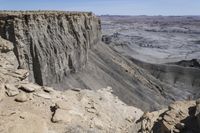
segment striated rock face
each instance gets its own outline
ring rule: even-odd
[[[61,82],[64,77],[71,73],[78,71],[83,68],[86,64],[88,57],[88,49],[94,45],[99,41],[100,35],[100,20],[91,13],[65,12],[2,12],[0,15],[0,34],[3,38],[11,41],[14,45],[14,51],[19,63],[19,68],[24,68],[30,70],[30,80],[37,83],[41,85],[53,85]]]

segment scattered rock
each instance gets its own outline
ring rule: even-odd
[[[112,87],[108,86],[109,87],[105,88],[105,91],[110,92],[112,93],[113,91]]]
[[[15,99],[15,101],[20,102],[24,102],[28,101],[28,98],[26,94],[25,93],[21,93],[17,95]]]
[[[28,84],[21,84],[19,88],[26,92],[35,92],[33,91],[37,90],[41,89],[41,86],[31,83],[26,83]]]
[[[43,86],[42,89],[46,92],[50,93],[54,93],[56,91],[51,87]]]
[[[75,88],[71,89],[71,90],[79,92],[80,90],[81,92],[81,88]]]
[[[39,97],[41,97],[45,99],[51,99],[51,96],[47,93],[40,92],[37,92],[33,94]]]
[[[16,73],[21,80],[25,80],[29,75],[29,71],[24,69],[18,69],[15,71],[15,75]]]
[[[93,119],[94,123],[94,126],[99,129],[103,129],[105,127],[103,122],[101,122],[103,121],[97,118],[95,118]]]
[[[59,122],[64,123],[69,123],[71,120],[72,116],[69,115],[69,112],[68,114],[66,110],[59,109],[58,108],[52,118],[52,122],[57,123]]]
[[[131,116],[128,117],[124,119],[131,123],[134,123],[135,122],[135,118]]]
[[[61,109],[65,110],[69,110],[70,108],[70,107],[67,102],[61,101],[57,101],[55,105],[55,107]]]
[[[86,108],[86,111],[90,113],[96,113],[96,109],[92,108]]]
[[[19,92],[18,88],[14,87],[16,86],[12,84],[6,84],[5,86],[7,95],[11,97],[14,96],[18,95],[19,93]]]

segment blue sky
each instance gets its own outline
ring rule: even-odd
[[[45,10],[56,10],[77,11],[91,11],[98,15],[106,14],[121,15],[200,15],[200,0],[0,0],[0,10],[40,10],[38,9]]]

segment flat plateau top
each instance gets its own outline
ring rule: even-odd
[[[86,12],[70,11],[60,11],[48,10],[50,11],[46,10],[30,11],[14,11],[4,10],[0,10],[0,15],[3,16],[1,15],[6,16],[13,16],[28,15],[79,15],[84,14],[90,16],[95,15],[91,12]]]

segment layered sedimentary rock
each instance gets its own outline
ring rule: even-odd
[[[3,38],[11,41],[14,45],[14,51],[19,63],[19,68],[24,68],[29,69],[30,73],[29,79],[41,85],[53,85],[59,83],[70,73],[76,72],[85,67],[88,57],[88,49],[97,43],[100,38],[100,20],[91,13],[65,12],[57,12],[47,11],[45,12],[0,12],[0,34]]]

